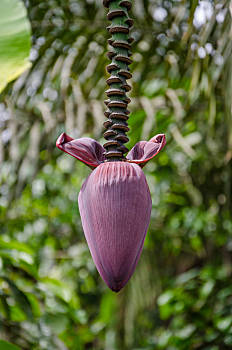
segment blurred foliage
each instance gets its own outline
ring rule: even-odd
[[[154,349],[177,350],[223,350],[232,348],[232,270],[231,266],[232,236],[231,198],[232,116],[232,48],[231,1],[144,0],[134,1],[132,14],[135,24],[132,34],[134,38],[133,86],[130,125],[130,147],[142,139],[147,139],[157,133],[166,132],[168,142],[165,150],[145,168],[153,200],[152,218],[141,259],[133,277],[125,289],[117,295],[107,289],[96,271],[84,239],[77,204],[77,194],[89,171],[86,167],[55,149],[55,139],[64,130],[73,137],[90,136],[101,138],[104,107],[104,97],[107,59],[104,54],[107,48],[106,13],[100,0],[42,0],[25,0],[32,27],[33,45],[31,52],[32,67],[16,81],[10,84],[1,96],[0,111],[1,207],[0,266],[0,338],[11,342],[25,350],[80,350],[84,349],[107,350],[149,350]]]

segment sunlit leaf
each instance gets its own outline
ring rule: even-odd
[[[17,77],[31,65],[28,60],[30,49],[30,25],[26,15],[26,11],[21,0],[1,0],[0,3],[0,93],[8,83]]]

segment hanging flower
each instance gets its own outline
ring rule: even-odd
[[[166,143],[164,134],[157,135],[147,142],[143,141],[138,142],[127,155],[126,159],[119,161],[106,161],[104,154],[105,150],[98,142],[90,138],[73,139],[63,132],[58,139],[56,144],[58,148],[76,158],[89,166],[93,170],[84,183],[78,197],[79,208],[84,232],[92,257],[101,276],[106,283],[113,291],[117,292],[124,287],[133,273],[139,259],[150,220],[151,209],[152,205],[150,193],[145,176],[141,168],[151,159],[160,152]]]

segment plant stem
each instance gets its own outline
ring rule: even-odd
[[[107,29],[113,36],[108,41],[112,49],[107,54],[111,62],[106,68],[111,75],[107,80],[109,88],[106,92],[108,98],[105,102],[108,109],[104,113],[108,120],[104,122],[104,127],[107,129],[103,136],[107,141],[104,145],[106,152],[105,154],[108,161],[119,161],[124,159],[124,153],[129,152],[125,145],[129,140],[126,134],[129,130],[127,122],[130,113],[126,106],[131,102],[125,93],[131,89],[126,80],[132,77],[129,66],[132,62],[130,58],[131,54],[131,44],[133,41],[129,34],[130,30],[134,22],[129,18],[128,13],[131,7],[131,1],[125,0],[103,0],[103,5],[109,9],[107,18],[113,22]]]

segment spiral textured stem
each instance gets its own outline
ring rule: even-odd
[[[111,75],[107,80],[109,88],[106,92],[108,99],[104,101],[107,107],[107,109],[104,114],[108,118],[103,124],[106,129],[105,133],[103,135],[107,142],[103,145],[106,151],[105,154],[107,160],[110,161],[122,160],[124,157],[124,153],[129,152],[125,145],[129,140],[126,134],[129,130],[127,121],[130,113],[127,107],[130,102],[130,98],[125,94],[132,89],[126,80],[132,77],[129,66],[132,62],[130,58],[131,54],[131,44],[134,40],[130,36],[130,29],[133,25],[133,20],[129,17],[128,12],[131,8],[131,1],[127,0],[102,0],[105,7],[109,8],[109,11],[107,15],[108,20],[112,21],[111,25],[107,28],[112,37],[108,41],[111,48],[107,55],[111,62],[106,68]]]

